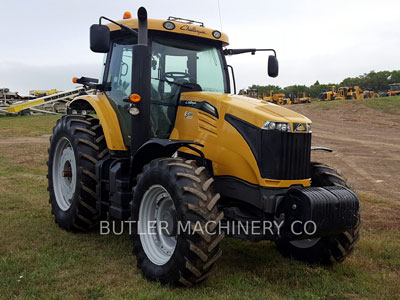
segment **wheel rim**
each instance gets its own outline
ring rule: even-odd
[[[160,185],[152,185],[145,193],[141,202],[139,210],[138,225],[138,231],[143,249],[150,261],[157,265],[164,265],[169,261],[173,254],[177,243],[176,230],[176,208],[170,195],[164,187]]]
[[[64,211],[68,210],[71,207],[75,192],[76,184],[76,161],[74,152],[70,142],[67,138],[63,137],[58,142],[56,146],[53,159],[52,178],[53,185],[56,201],[60,209]]]
[[[302,249],[309,248],[310,248],[314,246],[319,242],[320,238],[314,238],[312,239],[295,240],[289,242],[294,246],[298,248],[304,248]]]

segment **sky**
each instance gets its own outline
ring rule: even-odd
[[[203,21],[206,27],[218,29],[228,34],[231,48],[274,48],[277,52],[280,68],[279,77],[270,79],[267,75],[267,65],[268,53],[246,54],[228,57],[228,63],[234,66],[237,88],[245,88],[253,84],[263,85],[274,84],[282,87],[296,84],[309,86],[317,80],[321,83],[337,83],[348,77],[354,77],[370,71],[393,70],[400,70],[400,16],[400,0],[363,1],[359,0],[304,0],[300,1],[290,0],[271,1],[267,0],[219,0],[220,14],[217,0],[186,1],[178,0],[143,0],[129,1],[81,0],[57,1],[51,0],[19,1],[1,0],[0,5],[0,88],[6,87],[25,95],[32,89],[53,89],[66,90],[74,87],[71,81],[72,77],[85,76],[99,78],[101,71],[103,56],[89,51],[89,26],[98,22],[99,16],[103,15],[115,20],[121,19],[125,11],[131,11],[133,16],[141,5],[147,8],[149,18],[166,19],[169,15]]]

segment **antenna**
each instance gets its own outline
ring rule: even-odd
[[[222,24],[221,15],[220,4],[220,0],[218,0],[218,8],[219,14],[220,28],[221,33],[222,31]]]

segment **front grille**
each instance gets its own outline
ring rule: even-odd
[[[261,137],[261,143],[260,152],[261,161],[259,161],[260,173],[263,178],[283,180],[288,180],[305,179],[310,177],[309,170],[310,166],[311,144],[311,133],[289,133],[283,132],[262,130]]]
[[[265,130],[255,126],[232,115],[226,113],[225,120],[238,130],[249,146],[257,162],[262,178],[281,180],[294,180],[310,178],[309,170],[310,168],[311,142],[311,133],[291,133]]]

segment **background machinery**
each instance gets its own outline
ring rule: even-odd
[[[319,95],[319,100],[322,101],[328,101],[335,100],[336,96],[336,86],[329,86],[331,87],[327,87],[327,90]]]
[[[388,96],[393,96],[400,95],[400,83],[392,83],[394,84],[389,84],[389,89],[387,95]]]
[[[361,99],[374,98],[378,98],[379,96],[378,94],[371,90],[365,89],[358,86],[354,86],[350,87],[339,87],[337,92],[335,96],[335,99],[340,100]]]
[[[292,104],[291,103],[290,99],[286,98],[284,93],[273,93],[273,92],[271,89],[269,96],[265,96],[263,93],[263,100],[280,105],[288,104]]]
[[[136,20],[125,14],[124,20],[117,22],[101,16],[111,23],[91,25],[90,42],[92,51],[106,54],[105,72],[101,81],[83,77],[75,81],[94,91],[91,95],[85,94],[75,98],[69,105],[69,111],[94,110],[97,116],[68,115],[60,118],[54,128],[49,150],[48,177],[51,210],[59,227],[72,231],[86,231],[97,227],[101,219],[130,220],[134,254],[139,268],[147,279],[167,284],[180,284],[188,286],[204,281],[211,273],[223,251],[218,247],[225,236],[254,240],[273,240],[282,254],[304,261],[330,264],[343,261],[352,251],[359,237],[360,220],[358,198],[338,172],[324,164],[310,161],[311,150],[330,150],[311,146],[311,121],[302,115],[267,102],[232,94],[230,76],[225,56],[264,51],[273,51],[268,60],[268,75],[274,77],[278,76],[278,64],[275,51],[271,49],[228,49],[228,37],[219,31],[206,28],[203,23],[179,18],[164,20],[147,19],[147,11],[140,7]],[[255,221],[262,227],[275,221],[282,225],[279,230],[275,227],[264,230],[252,225]],[[292,228],[296,221],[302,224],[316,224],[309,230],[301,230],[303,226]]]
[[[301,95],[297,95],[297,96],[298,97],[294,98],[293,103],[296,104],[311,103],[312,99],[310,96],[306,96],[306,94],[304,91]]]
[[[63,91],[52,90],[48,91],[30,91],[31,96],[27,97],[21,97],[8,102],[0,108],[0,110],[3,114],[12,115],[26,115],[34,113],[38,113],[43,114],[43,113],[52,114],[65,114],[67,111],[67,104],[75,97],[84,94],[90,94],[94,91],[82,86],[74,89],[73,90]],[[37,95],[40,97],[35,97]]]

